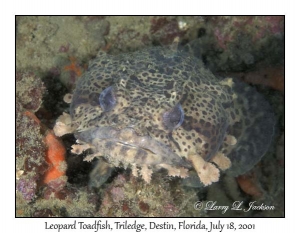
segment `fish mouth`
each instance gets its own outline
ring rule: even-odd
[[[126,151],[130,150],[135,151],[135,161],[139,164],[146,164],[150,165],[163,164],[168,164],[172,166],[177,166],[189,168],[192,167],[190,163],[180,156],[172,151],[169,147],[162,143],[154,139],[149,136],[141,136],[137,135],[133,128],[128,127],[123,129],[117,129],[108,125],[107,127],[98,127],[88,130],[81,132],[76,133],[75,137],[80,140],[95,145],[98,151],[102,151],[109,154],[111,150],[117,147],[121,148],[120,152],[120,156],[122,156],[122,151]],[[146,159],[147,155],[152,158],[152,160]],[[142,157],[144,157],[143,161]]]

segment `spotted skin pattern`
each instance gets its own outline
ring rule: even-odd
[[[236,83],[230,78],[219,80],[197,59],[184,52],[170,48],[153,47],[141,51],[113,56],[100,52],[96,58],[89,64],[89,68],[79,81],[74,92],[70,108],[71,128],[81,145],[88,144],[94,153],[88,160],[101,156],[113,166],[130,167],[134,175],[141,175],[146,182],[151,182],[151,174],[162,168],[167,169],[170,175],[188,177],[188,170],[195,169],[202,183],[208,185],[219,180],[219,169],[224,170],[228,169],[233,175],[238,175],[252,168],[261,158],[267,150],[272,138],[274,121],[269,105],[256,91],[242,83]]]

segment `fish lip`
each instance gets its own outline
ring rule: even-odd
[[[137,150],[140,149],[151,153],[159,156],[161,160],[161,163],[170,164],[168,165],[190,168],[191,166],[190,162],[186,161],[185,159],[174,152],[166,145],[149,136],[142,136],[138,135],[132,127],[127,127],[122,129],[118,129],[114,127],[110,126],[106,126],[102,127],[96,127],[92,129],[77,133],[75,136],[78,139],[92,144],[94,140],[99,140],[109,142],[118,143],[124,146],[131,147]]]
[[[122,145],[133,148],[138,149],[140,149],[151,152],[152,154],[156,154],[154,151],[149,148],[145,147],[141,147],[137,145],[129,143],[122,141],[114,141],[112,142],[116,142]],[[111,141],[113,140],[108,140]]]
[[[162,156],[161,154],[154,151],[151,148],[147,147],[140,146],[135,144],[129,143],[122,141],[106,139],[108,141],[119,143],[120,145],[133,148],[137,150],[141,149],[142,150],[149,152],[156,155]],[[177,156],[173,159],[170,160],[172,161],[171,163],[167,161],[164,163],[169,164],[175,166],[179,166],[187,168],[191,168],[192,167],[190,163],[184,159],[184,158],[173,152],[172,153]]]

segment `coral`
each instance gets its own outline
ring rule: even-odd
[[[177,36],[178,37],[183,37],[186,32],[186,30],[182,29],[182,31],[179,27],[179,22],[175,19],[168,19],[165,17],[159,17],[157,18],[152,18],[151,21],[150,33],[154,38],[154,40],[156,40],[163,45],[171,44]]]
[[[149,204],[148,204],[143,201],[141,201],[138,203],[139,209],[140,210],[142,214],[147,214],[148,213],[150,208]]]
[[[124,193],[122,188],[118,187],[112,187],[110,191],[109,191],[112,197],[113,197],[113,201],[116,202],[121,202],[119,201],[124,200]]]
[[[46,187],[43,191],[43,195],[44,199],[48,200],[52,198],[56,198],[60,200],[62,200],[71,199],[76,197],[76,189],[71,187],[66,187],[65,184],[67,182],[60,182],[60,183],[56,181],[57,182],[53,182]]]
[[[16,78],[17,83],[16,94],[16,163],[17,183],[16,190],[23,196],[24,200],[29,201],[33,200],[36,196],[37,191],[43,175],[46,171],[48,166],[45,160],[44,154],[46,150],[39,122],[36,121],[36,116],[34,119],[30,116],[35,115],[31,111],[36,111],[41,106],[44,87],[39,77],[27,72],[18,72]]]
[[[106,26],[104,21],[92,21],[89,26],[86,18],[82,17],[59,17],[37,16],[17,17],[17,32],[16,45],[17,49],[16,62],[18,69],[27,69],[40,70],[43,72],[47,72],[54,67],[61,67],[61,60],[66,56],[70,56],[85,58],[95,56],[97,52],[100,48],[105,46],[104,36],[107,32]]]
[[[24,108],[30,111],[36,112],[40,107],[42,103],[42,99],[45,88],[40,78],[31,72],[24,72],[26,73],[17,72],[16,77],[16,96],[18,100]]]
[[[37,214],[41,214],[45,212],[57,217],[87,216],[95,216],[95,212],[97,205],[98,207],[99,199],[93,191],[86,188],[76,188],[64,187],[60,192],[54,192],[50,189],[45,190],[44,193],[45,198],[37,199],[33,205],[31,216],[35,216]]]
[[[45,159],[49,166],[43,177],[43,182],[49,186],[56,190],[60,190],[65,184],[68,178],[65,176],[67,165],[65,159],[66,150],[60,139],[55,136],[52,130],[45,129],[45,126],[41,126],[45,132],[44,142],[45,142],[47,148],[45,154]],[[34,120],[36,123],[41,124],[40,120],[32,113],[26,110],[25,115]]]
[[[208,16],[204,18],[206,22],[202,29],[206,32],[201,35],[198,39],[192,42],[195,55],[202,58],[210,70],[217,72],[241,72],[247,70],[253,70],[257,63],[264,63],[265,66],[272,66],[282,64],[284,55],[284,16],[272,16],[268,17],[260,16],[238,16],[234,17],[230,16],[225,17],[221,16]]]
[[[103,36],[107,36],[109,34],[110,30],[110,25],[109,21],[105,20],[105,17],[99,17],[95,16],[97,17],[87,17],[83,19],[84,24],[85,22],[85,27],[89,32],[91,37],[93,37],[96,41],[99,37]],[[98,50],[100,47],[94,49]]]
[[[32,217],[55,217],[50,209],[43,209],[39,210],[36,210],[32,215]]]
[[[106,17],[105,20],[109,22],[111,26],[110,27],[108,35],[105,37],[109,48],[109,52],[114,53],[124,52],[136,50],[153,44],[166,45],[171,44],[174,40],[174,38],[179,37],[181,41],[187,41],[197,37],[195,32],[204,22],[203,17],[177,16],[150,16],[144,17]]]
[[[176,192],[173,192],[169,183],[164,181],[160,176],[153,176],[154,182],[146,185],[142,180],[133,176],[128,176],[124,174],[119,174],[109,186],[104,190],[102,195],[103,197],[101,205],[97,214],[108,217],[136,217],[140,216],[157,217],[172,217],[182,215],[182,216],[186,215],[187,210],[185,205],[181,206],[187,199],[187,192],[183,191],[181,186],[176,186]],[[195,209],[192,215],[197,216]]]
[[[37,186],[36,180],[33,178],[29,179],[25,179],[23,178],[19,180],[18,180],[16,188],[16,190],[20,192],[23,196],[26,201],[32,201],[35,196],[35,194]]]
[[[16,95],[17,99],[16,106],[16,128],[17,130],[16,145],[17,182],[16,189],[23,197],[25,201],[30,202],[37,198],[38,190],[42,188],[43,184],[47,184],[52,189],[56,191],[61,191],[66,184],[67,178],[65,175],[66,169],[65,154],[66,152],[64,147],[58,139],[54,136],[53,132],[43,125],[33,112],[38,110],[42,103],[42,99],[45,88],[39,77],[27,72],[17,72],[17,91]],[[20,204],[19,200],[16,205]]]
[[[216,37],[218,44],[222,49],[228,49],[228,44],[234,41],[238,38],[240,32],[249,35],[252,42],[256,42],[259,40],[264,38],[269,35],[282,36],[284,29],[284,16],[255,16],[257,17],[249,16],[244,16],[242,17],[208,17],[207,20],[214,25],[213,30],[214,34]]]

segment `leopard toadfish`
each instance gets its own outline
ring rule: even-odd
[[[208,185],[219,180],[220,170],[226,170],[234,176],[247,172],[260,160],[267,150],[271,142],[274,129],[274,117],[267,101],[251,87],[230,78],[222,79],[216,78],[213,73],[204,67],[203,63],[186,52],[166,47],[154,47],[135,52],[113,56],[102,52],[89,64],[88,69],[78,82],[72,97],[70,109],[70,115],[65,113],[58,119],[54,131],[59,136],[68,133],[74,133],[78,144],[73,146],[72,152],[79,154],[90,148],[94,153],[87,156],[84,160],[89,161],[96,157],[103,159],[112,166],[130,168],[134,176],[141,176],[147,183],[151,182],[151,174],[165,168],[170,176],[189,177],[189,171],[194,170],[203,184]]]

